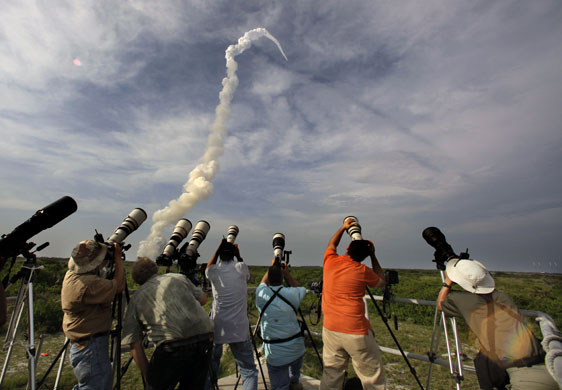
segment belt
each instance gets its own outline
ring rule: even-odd
[[[106,332],[101,332],[91,335],[79,338],[71,341],[73,344],[76,343],[82,343],[91,339],[104,336],[108,336],[110,333],[110,331],[104,331]]]
[[[161,342],[157,347],[164,347],[175,348],[187,346],[195,344],[202,341],[208,341],[212,340],[214,333],[204,333],[187,338],[183,339],[179,339],[166,341]]]
[[[516,367],[518,368],[523,367],[529,367],[533,365],[538,364],[544,363],[545,354],[540,354],[540,355],[528,357],[520,359],[514,360],[508,363],[505,368],[509,368]]]

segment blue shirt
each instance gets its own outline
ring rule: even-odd
[[[301,331],[295,311],[281,298],[275,297],[266,309],[261,318],[260,327],[262,338],[270,340],[288,338]],[[266,357],[267,363],[273,366],[281,366],[291,363],[303,355],[305,351],[304,341],[304,337],[298,337],[289,341],[281,343],[264,343],[263,347]],[[263,283],[256,288],[256,306],[260,312],[267,302],[274,294],[272,290],[280,290],[279,294],[288,300],[297,310],[306,294],[306,289],[301,287],[268,286]]]

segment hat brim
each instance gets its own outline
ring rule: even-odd
[[[102,264],[105,258],[107,253],[107,248],[105,244],[100,244],[101,249],[94,259],[89,263],[80,267],[71,256],[68,263],[68,269],[76,273],[81,274],[89,272],[94,270]]]
[[[454,282],[461,286],[465,290],[472,293],[481,294],[487,294],[493,292],[495,288],[495,282],[489,272],[483,264],[475,260],[470,260],[485,270],[486,274],[484,278],[478,282],[479,283],[475,286],[469,281],[463,275],[455,266],[456,263],[462,259],[451,259],[447,264],[446,271],[449,278]]]

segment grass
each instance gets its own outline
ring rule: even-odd
[[[59,330],[62,316],[59,307],[60,284],[65,270],[65,263],[56,259],[43,260],[45,267],[34,281],[36,334],[45,333],[41,353],[48,355],[40,357],[37,369],[37,381],[41,378],[64,343],[64,335]],[[545,312],[553,317],[558,327],[562,326],[562,275],[529,274],[496,272],[495,276],[497,288],[510,294],[521,309],[537,310]],[[399,329],[393,330],[403,350],[423,355],[429,351],[434,313],[434,308],[394,303],[389,310],[399,318]],[[399,270],[400,283],[393,287],[394,295],[398,297],[434,300],[441,284],[439,272],[427,270]],[[414,389],[419,387],[402,357],[383,353],[382,357],[389,388],[398,389]],[[24,348],[18,344],[15,348],[1,389],[23,389],[27,382],[27,362]],[[381,346],[397,349],[389,332],[373,306],[369,304],[370,318],[378,341]],[[433,365],[431,389],[455,389],[455,381],[449,376],[448,367]],[[316,317],[315,310],[318,298],[315,294],[310,294],[302,301],[301,308],[310,329],[321,334],[321,322],[315,325]],[[308,338],[302,373],[320,379],[322,370],[311,342]],[[309,281],[322,279],[321,267],[292,267],[292,275],[305,287]],[[463,322],[459,320],[458,325],[463,351],[470,359],[478,352],[476,342]],[[123,378],[120,387],[125,390],[142,389],[142,382],[137,366],[132,362]],[[229,350],[225,348],[222,359],[220,377],[235,373],[235,362]],[[67,356],[59,389],[71,389],[75,381]],[[410,359],[411,363],[425,388],[429,364]],[[257,286],[267,267],[250,266],[252,276],[249,286]],[[248,293],[248,307],[250,322],[255,324],[257,317],[253,290]],[[478,388],[475,375],[466,372],[462,387],[468,389]],[[58,364],[48,377],[43,388],[53,388]],[[17,340],[26,343],[25,337],[26,323],[21,323]],[[321,340],[315,338],[314,342],[322,354]],[[445,353],[444,341],[441,336],[440,354]],[[4,363],[6,352],[0,351],[0,364]],[[12,288],[7,295],[17,295],[17,288]],[[129,359],[129,352],[122,355],[123,363]],[[349,375],[355,375],[351,363],[348,368]],[[128,284],[130,289],[137,288],[129,278]],[[373,295],[382,295],[382,290],[374,290]],[[539,327],[534,326],[534,330],[540,338]],[[210,302],[205,307],[210,311]],[[439,358],[446,360],[446,355]]]

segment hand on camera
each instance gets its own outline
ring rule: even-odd
[[[370,256],[374,256],[375,252],[375,247],[373,242],[369,240],[367,240],[368,242],[369,252]]]
[[[117,260],[117,259],[121,260],[122,256],[122,249],[121,245],[117,243],[113,243],[114,247],[114,259]]]
[[[234,243],[233,246],[234,244],[234,254],[237,258],[241,258],[238,244]]]
[[[343,228],[346,230],[350,228],[352,226],[357,223],[356,221],[350,218],[349,218],[345,220],[343,224]]]

